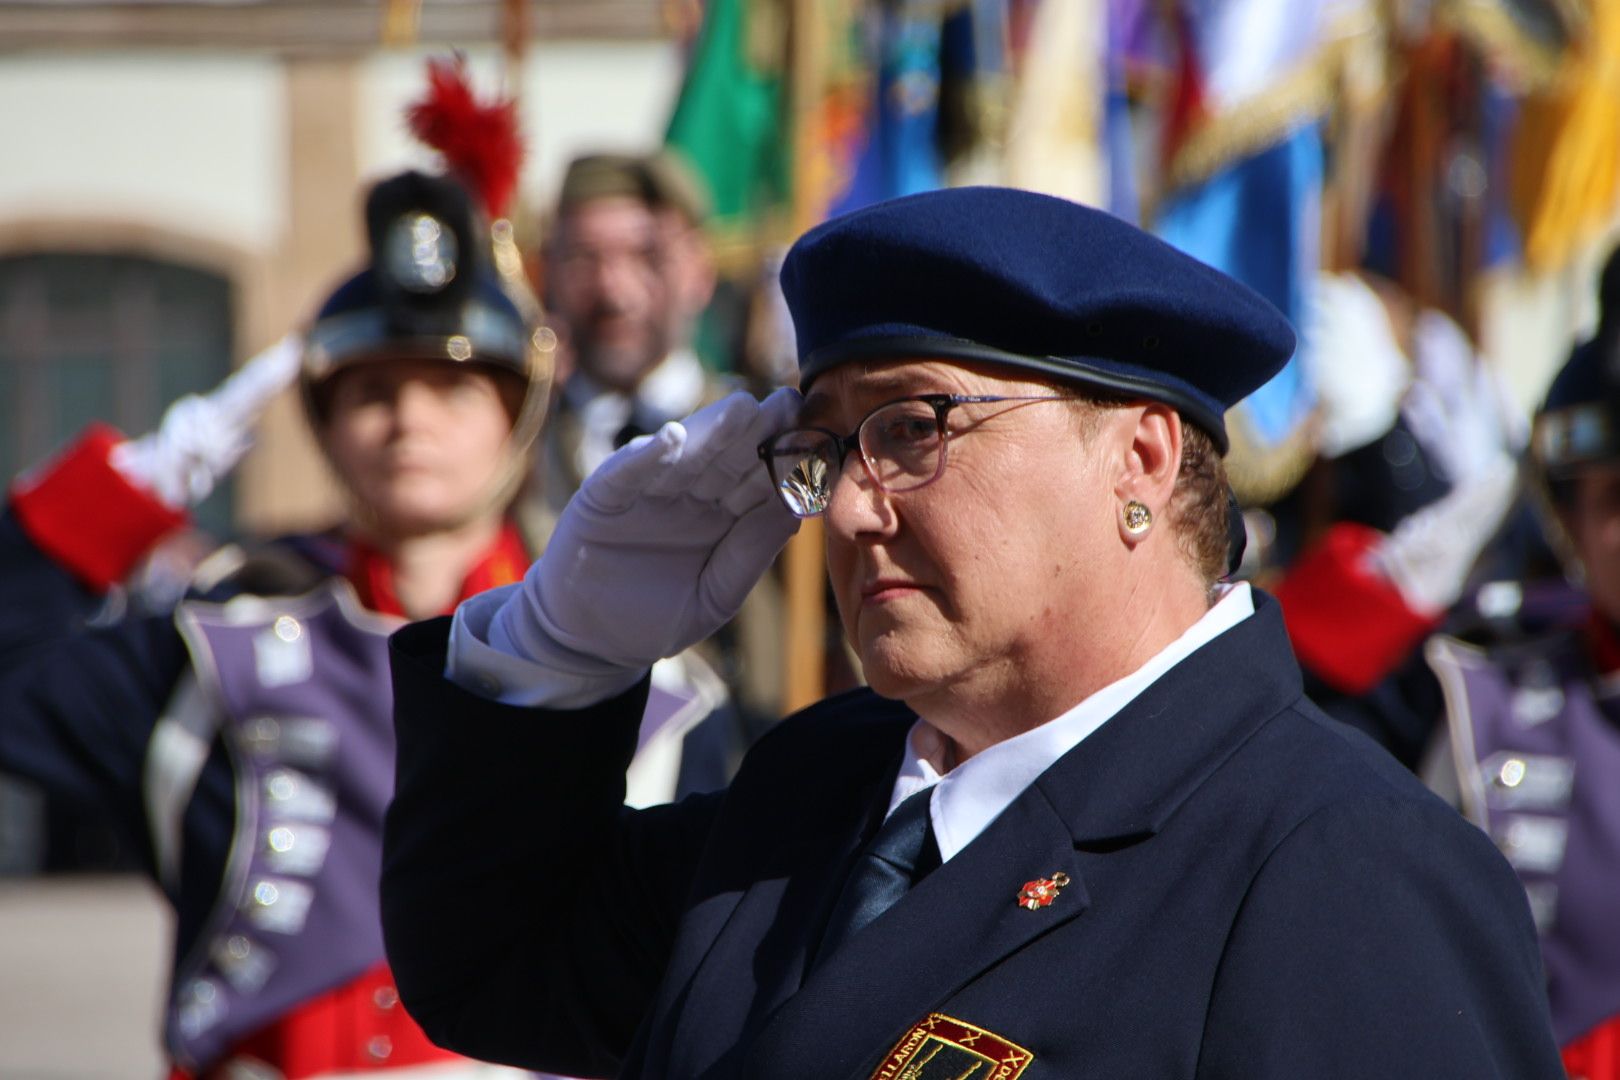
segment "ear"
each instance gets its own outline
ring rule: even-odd
[[[1160,403],[1149,403],[1132,410],[1136,419],[1129,433],[1129,442],[1120,463],[1113,492],[1122,513],[1127,504],[1134,502],[1145,506],[1154,520],[1162,520],[1167,510],[1180,469],[1183,441],[1182,419],[1173,407]],[[1130,534],[1131,539],[1140,539],[1143,533]]]

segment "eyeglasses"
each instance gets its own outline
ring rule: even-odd
[[[791,428],[764,441],[758,449],[778,494],[791,513],[805,519],[825,512],[848,453],[858,450],[870,478],[879,489],[891,495],[915,490],[933,482],[944,472],[951,432],[947,424],[948,413],[958,406],[981,403],[1062,401],[1079,400],[1076,396],[1015,396],[928,394],[887,402],[868,413],[848,437],[820,427]]]

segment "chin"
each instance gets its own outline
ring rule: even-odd
[[[938,683],[940,679],[931,677],[916,664],[916,651],[886,635],[873,642],[866,643],[858,650],[867,684],[876,694],[889,699],[907,701],[928,694]]]
[[[471,513],[464,507],[447,508],[439,505],[424,505],[412,503],[386,503],[372,506],[372,514],[378,524],[392,536],[399,538],[411,538],[446,531],[465,524]]]
[[[1592,598],[1593,604],[1607,621],[1615,625],[1620,625],[1620,588],[1612,586],[1608,587],[1588,588]]]
[[[643,343],[632,346],[603,346],[587,357],[581,357],[580,368],[598,381],[611,387],[633,387],[664,358]]]

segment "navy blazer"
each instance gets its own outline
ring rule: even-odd
[[[578,713],[515,709],[466,693],[442,678],[448,621],[406,627],[393,639],[400,772],[384,845],[383,914],[388,951],[407,1007],[436,1041],[473,1055],[575,1075],[786,1080],[896,1076],[891,1051],[930,1017],[1033,1055],[973,1076],[1041,1078],[1562,1078],[1549,1025],[1541,964],[1523,890],[1491,843],[1363,736],[1328,719],[1306,699],[1275,602],[1257,592],[1257,613],[1195,652],[1039,777],[987,830],[814,970],[807,963],[854,852],[879,822],[913,714],[864,690],[821,702],[785,722],[753,748],[728,792],[639,813],[619,806],[644,688]],[[1063,872],[1071,882],[1049,906],[1029,911],[1015,901],[1023,883]]]

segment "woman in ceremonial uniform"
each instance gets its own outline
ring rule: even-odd
[[[374,1070],[444,1077],[505,1074],[432,1045],[401,1007],[383,952],[376,896],[384,809],[392,789],[393,736],[385,641],[392,628],[522,575],[528,554],[505,510],[523,477],[546,397],[550,361],[533,313],[492,268],[488,219],[461,184],[446,177],[409,173],[378,183],[365,202],[371,261],[329,297],[306,332],[255,360],[211,395],[178,402],[157,432],[133,441],[100,427],[12,487],[0,534],[0,767],[109,812],[123,826],[178,917],[163,1036],[175,1077],[293,1080]],[[266,400],[296,379],[314,432],[351,505],[351,518],[335,531],[219,553],[203,566],[202,591],[168,614],[87,627],[104,596],[238,459]]]
[[[1620,936],[1611,912],[1620,872],[1620,514],[1620,312],[1620,253],[1604,269],[1600,324],[1593,338],[1578,345],[1554,379],[1535,419],[1528,468],[1571,582],[1578,582],[1586,604],[1564,604],[1563,618],[1544,622],[1518,635],[1445,635],[1428,642],[1426,656],[1444,695],[1449,754],[1442,759],[1455,765],[1455,794],[1467,815],[1494,838],[1525,884],[1542,944],[1552,1019],[1570,1075],[1595,1080],[1620,1080]],[[1531,596],[1536,583],[1504,583],[1515,599]]]
[[[434,1039],[482,1057],[579,1074],[658,1078],[1260,1078],[1560,1077],[1529,912],[1510,869],[1490,842],[1370,742],[1307,701],[1275,601],[1225,577],[1232,558],[1223,412],[1282,368],[1295,344],[1286,320],[1246,288],[1104,213],[1028,192],[983,188],[928,193],[870,207],[811,230],[788,254],[781,277],[799,339],[800,391],[726,399],[621,449],[582,485],[526,579],[394,637],[399,777],[384,857],[384,930],[405,1002]],[[652,663],[720,626],[805,517],[824,517],[830,586],[870,687],[810,706],[755,745],[728,791],[641,813],[620,806]]]

